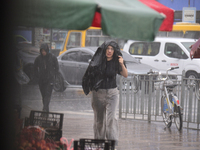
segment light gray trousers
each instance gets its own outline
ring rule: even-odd
[[[94,133],[94,138],[97,139],[101,139],[116,140],[116,145],[118,141],[118,118],[116,114],[119,102],[119,92],[117,88],[112,88],[114,89],[100,89],[96,92],[97,91],[92,91],[92,98],[91,102],[94,113],[94,127],[93,125]]]

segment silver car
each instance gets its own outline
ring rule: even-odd
[[[54,85],[54,90],[58,92],[63,92],[68,86],[72,87],[76,86],[81,87],[82,83],[82,78],[88,66],[91,59],[98,47],[80,47],[78,48],[72,48],[68,50],[64,53],[57,57],[58,58],[59,68],[59,73],[56,78],[55,87]],[[147,74],[151,68],[152,69],[157,71],[159,71],[154,68],[148,65],[142,64],[139,62],[137,60],[127,53],[123,51],[121,51],[123,56],[123,58],[126,63],[128,74]],[[118,80],[117,83],[119,83]]]

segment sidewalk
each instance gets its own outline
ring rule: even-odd
[[[165,128],[164,123],[160,122],[159,123],[155,122],[149,123],[146,121],[142,121],[129,119],[125,120],[123,119],[119,119],[119,142],[116,150],[170,150],[168,149],[175,150],[200,150],[200,140],[199,131],[195,130],[191,130],[183,129],[180,133],[176,128],[174,124],[172,125],[171,129]],[[67,138],[70,142],[71,139],[78,140],[81,138],[93,138],[93,112],[82,112],[66,111],[62,111],[58,113],[64,113],[63,134],[62,136]],[[23,105],[22,110],[22,116],[28,116],[32,108],[27,106]]]
[[[129,119],[119,119],[119,140],[117,150],[200,150],[200,131],[189,129],[183,128],[181,132],[177,131],[175,124],[173,123],[170,129],[166,128],[165,127],[163,122],[153,122],[149,123],[146,121],[137,120]],[[68,89],[64,92],[60,93],[53,92],[52,97],[50,104],[50,112],[56,112],[63,113],[64,115],[63,129],[62,136],[67,138],[69,142],[71,139],[78,140],[81,138],[93,138],[93,111],[92,113],[90,98],[87,97],[80,93],[80,90]],[[28,117],[31,110],[42,110],[42,105],[41,96],[39,90],[37,86],[25,86],[23,89],[23,96],[22,105],[21,118]]]

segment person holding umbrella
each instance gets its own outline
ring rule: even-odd
[[[83,89],[86,96],[92,90],[92,95],[91,104],[93,109],[94,115],[94,127],[93,125],[94,133],[94,139],[102,139],[115,140],[117,146],[118,140],[118,119],[116,113],[118,107],[119,101],[119,92],[117,88],[116,79],[117,74],[127,77],[128,76],[127,69],[118,45],[116,42],[111,40],[112,41],[106,41],[98,48],[93,57],[83,77],[82,84]]]

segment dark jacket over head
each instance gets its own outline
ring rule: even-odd
[[[106,41],[99,47],[98,48],[91,60],[91,61],[82,79],[82,87],[85,94],[87,95],[90,91],[95,90],[97,91],[99,88],[104,76],[104,74],[106,70],[106,60],[107,62],[106,54],[106,50],[108,46],[112,46],[114,48],[113,61],[114,59],[116,66],[115,64],[116,70],[121,67],[118,60],[118,56],[122,56],[120,49],[118,45],[115,41],[111,40],[107,40],[109,41]]]
[[[49,48],[47,44],[45,43],[40,45],[40,55],[35,59],[34,66],[34,74],[36,78],[37,80],[38,78],[39,84],[41,84],[46,82],[50,82],[54,83],[55,76],[59,69],[58,61],[57,59],[53,54],[49,53]],[[42,52],[42,49],[46,51],[47,52],[46,56],[43,56],[41,50]]]

